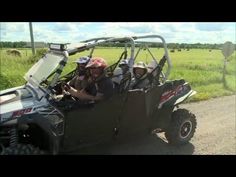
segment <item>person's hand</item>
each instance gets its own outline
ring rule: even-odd
[[[65,83],[64,85],[64,89],[67,93],[71,88],[71,86],[69,84]]]
[[[65,91],[72,96],[77,97],[78,97],[78,90],[77,90],[71,86],[70,87],[67,83],[67,85],[65,85]]]
[[[86,90],[85,89],[81,89],[80,92],[81,93],[86,93],[87,94]]]
[[[63,100],[61,99],[65,96],[63,95],[56,95],[54,99],[57,101]]]
[[[64,82],[61,84],[62,94],[65,95],[69,95],[71,94],[67,91],[69,90],[71,86],[68,84]]]

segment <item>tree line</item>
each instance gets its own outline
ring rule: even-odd
[[[194,48],[199,49],[221,49],[221,48],[223,44],[208,44],[196,43],[192,44],[182,43],[167,43],[167,47],[170,49],[190,49]],[[3,48],[27,48],[30,46],[27,46],[27,42],[22,41],[16,42],[15,42],[4,41],[0,42],[0,47]],[[116,43],[111,44],[107,43],[109,44],[102,44],[99,46],[106,47],[124,47],[124,43]],[[154,47],[161,48],[163,47],[162,43],[148,43],[149,48],[150,47]],[[236,44],[234,44],[235,46],[236,49]],[[47,45],[45,42],[45,46]]]
[[[19,41],[21,42],[11,42],[5,41],[7,42],[0,42],[0,47],[3,48],[22,48],[26,47],[27,42]]]
[[[199,49],[221,49],[223,45],[224,44],[208,44],[196,43],[192,44],[182,43],[167,43],[167,47],[170,49],[194,49],[192,48]],[[109,47],[113,46],[118,47],[124,47],[124,44],[120,43],[116,43],[118,44],[102,44],[101,46],[105,47]],[[162,48],[163,46],[163,44],[161,43],[148,43],[148,46],[151,47]],[[236,49],[236,44],[234,44],[235,46]]]

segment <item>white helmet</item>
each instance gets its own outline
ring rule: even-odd
[[[148,65],[147,67],[148,71],[148,73],[151,73],[155,68],[156,70],[156,68],[158,65],[156,61],[154,60],[152,60]],[[154,75],[152,76],[156,76],[157,72],[158,71],[154,71],[152,74]]]
[[[124,65],[128,65],[128,61],[129,63],[128,59],[122,59],[120,63],[119,62],[119,66]]]
[[[75,61],[76,63],[81,64],[87,64],[90,60],[91,59],[87,56],[82,56],[84,57],[81,57]]]

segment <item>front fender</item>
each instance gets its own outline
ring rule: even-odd
[[[164,106],[175,106],[181,103],[191,96],[192,96],[197,93],[195,92],[197,91],[192,90],[190,84],[186,82],[178,83],[176,80],[176,85],[173,81],[171,84],[167,85],[166,89],[164,89],[164,91],[161,96],[158,108],[160,109],[161,108]]]
[[[61,140],[62,136],[64,135],[64,123],[63,119],[57,115],[52,115],[46,116],[42,115],[35,113],[37,114],[26,115],[19,118],[18,119],[18,125],[25,125],[23,124],[31,125],[35,125],[39,127],[40,130],[41,128],[43,134],[47,137],[46,139],[48,142],[48,151],[54,155],[59,153]],[[60,130],[63,128],[63,130],[62,131]],[[61,128],[62,125],[63,127],[62,128]]]
[[[190,97],[196,94],[197,92],[193,90],[190,90],[187,94],[177,99],[174,104],[175,106],[183,102],[189,98]]]

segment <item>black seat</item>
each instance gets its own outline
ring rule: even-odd
[[[128,90],[131,82],[131,74],[129,71],[128,73],[124,75],[124,76],[120,82],[120,83],[121,84],[117,85],[117,89],[118,93],[122,93]]]

